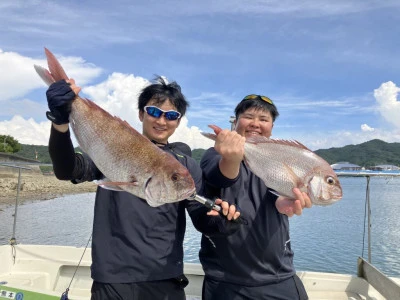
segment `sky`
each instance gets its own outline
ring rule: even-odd
[[[137,96],[158,74],[179,84],[190,106],[178,129],[169,141],[184,141],[194,149],[211,147],[213,142],[202,136],[200,132],[212,132],[208,125],[215,124],[222,128],[230,128],[229,120],[241,99],[248,94],[266,95],[274,101],[281,115],[275,121],[272,138],[296,140],[314,150],[362,143],[374,139],[380,139],[387,142],[400,142],[400,2],[396,0],[264,0],[246,1],[242,0],[162,1],[147,0],[111,1],[99,0],[75,1],[1,0],[0,6],[0,134],[13,136],[22,144],[47,145],[51,123],[46,119],[47,103],[45,95],[47,87],[35,72],[33,65],[47,66],[44,53],[44,46],[53,52],[62,64],[66,72],[82,89],[81,96],[89,98],[112,114],[125,120],[141,133],[141,123],[138,118]]]

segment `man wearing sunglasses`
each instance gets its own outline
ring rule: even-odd
[[[183,241],[186,223],[185,209],[187,209],[197,229],[207,233],[220,232],[220,224],[231,223],[227,221],[240,216],[233,206],[229,207],[228,203],[219,199],[215,202],[222,206],[226,218],[218,217],[216,212],[208,212],[207,208],[198,202],[186,200],[150,208],[146,201],[126,192],[113,191],[99,187],[97,191],[94,211],[91,273],[93,280],[91,300],[121,299],[138,300],[185,300],[184,288],[187,284],[187,280],[183,273]],[[188,104],[178,84],[174,82],[168,84],[161,77],[156,82],[144,88],[138,99],[139,118],[143,125],[143,134],[166,152],[170,153],[188,169],[194,180],[197,192],[202,190],[202,172],[196,161],[190,157],[191,151],[185,143],[169,143],[168,139],[174,133],[186,111]],[[52,84],[46,93],[50,111],[47,115],[53,123],[49,143],[49,150],[57,178],[77,183],[102,179],[103,175],[87,155],[75,153],[71,142],[68,122],[71,109],[71,103],[80,90],[71,78],[68,82],[60,81]]]
[[[200,254],[200,258],[205,274],[203,285],[203,299],[210,300],[229,299],[233,300],[246,299],[268,299],[301,300],[308,299],[304,286],[296,274],[293,263],[293,253],[290,242],[288,216],[295,214],[299,215],[304,207],[311,207],[311,202],[309,196],[297,189],[293,189],[298,200],[292,201],[283,197],[279,197],[272,193],[260,178],[253,174],[243,161],[245,139],[256,134],[270,138],[275,120],[279,114],[275,105],[268,97],[259,95],[248,95],[235,107],[235,131],[223,130],[217,133],[217,139],[214,147],[207,150],[200,161],[204,176],[205,195],[211,197],[216,196],[228,199],[240,208],[242,214],[246,216],[248,222],[248,226],[241,226],[238,231],[231,235],[225,236],[208,237],[203,234]]]

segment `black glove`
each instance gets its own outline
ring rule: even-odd
[[[71,111],[71,105],[76,96],[74,92],[71,88],[69,83],[64,80],[60,80],[50,85],[46,93],[48,104],[50,111],[46,112],[46,115],[49,120],[58,125],[65,124],[69,123],[69,115]]]

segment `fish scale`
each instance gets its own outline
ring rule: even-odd
[[[269,179],[263,181],[272,189],[279,190],[280,194],[293,199],[295,196],[292,190],[294,186],[299,188],[302,191],[307,192],[306,186],[304,185],[302,181],[297,179],[305,177],[307,168],[305,166],[310,166],[316,163],[316,161],[314,157],[307,159],[306,153],[302,153],[302,155],[298,155],[298,151],[305,152],[300,149],[272,143],[271,144],[259,145],[249,143],[245,143],[245,162],[256,175],[262,179],[267,178]],[[288,168],[292,169],[292,173],[284,171]],[[300,156],[304,159],[299,160]],[[261,168],[257,167],[259,166],[264,166]],[[296,177],[293,176],[295,173]]]

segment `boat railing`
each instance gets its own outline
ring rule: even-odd
[[[13,231],[12,236],[10,240],[10,244],[13,245],[17,244],[16,237],[15,238],[16,227],[17,215],[19,199],[19,195],[21,183],[21,169],[30,170],[31,170],[31,168],[22,166],[20,165],[13,165],[6,163],[0,163],[1,166],[9,167],[14,168],[18,168],[18,181],[16,195],[15,207],[14,214]]]
[[[370,284],[378,291],[387,299],[399,299],[400,291],[400,286],[390,278],[381,272],[371,264],[365,260],[361,256],[358,259],[358,264],[357,276],[363,278]]]

